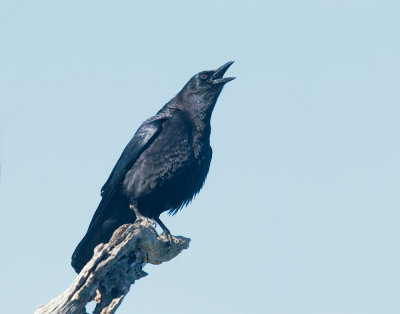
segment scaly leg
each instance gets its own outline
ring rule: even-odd
[[[135,222],[146,221],[151,225],[153,225],[154,227],[155,223],[154,220],[145,216],[142,215],[137,208],[137,206],[131,204],[130,207],[134,212],[136,216],[136,218]]]
[[[160,226],[163,230],[163,233],[161,234],[164,234],[169,237],[170,235],[171,237],[171,234],[169,230],[162,222],[159,217],[158,217],[154,219]]]
[[[168,240],[167,245],[170,246],[173,241],[173,237],[170,232],[168,228],[163,224],[159,217],[153,219],[155,219],[155,220],[163,230],[162,235],[161,233],[160,237],[164,237]]]

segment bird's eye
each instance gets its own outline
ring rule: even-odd
[[[207,74],[203,74],[199,77],[202,77],[200,78],[204,80],[208,78]]]

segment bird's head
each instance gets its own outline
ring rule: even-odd
[[[204,71],[198,73],[192,77],[177,96],[181,102],[192,109],[211,114],[220,93],[226,83],[236,78],[234,77],[223,77],[225,73],[234,62],[231,61],[214,70]]]
[[[235,62],[231,61],[214,70],[207,71],[203,71],[193,76],[185,86],[191,93],[198,94],[207,93],[205,92],[219,93],[222,89],[225,84],[230,81],[236,78],[234,77],[223,77],[228,68]]]

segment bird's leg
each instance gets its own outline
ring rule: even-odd
[[[163,224],[159,217],[153,219],[159,224],[159,225],[162,229],[163,230],[162,235],[168,236],[166,237],[168,238],[172,237],[170,232],[168,228]]]
[[[162,234],[159,236],[164,237],[168,240],[167,245],[168,246],[170,246],[173,241],[173,237],[170,232],[168,228],[163,224],[159,217],[154,218],[154,219],[159,225],[163,230]]]
[[[135,222],[146,221],[151,225],[154,226],[155,224],[154,220],[144,216],[140,213],[136,205],[132,205],[131,203],[130,207],[134,212],[136,216],[136,218]]]

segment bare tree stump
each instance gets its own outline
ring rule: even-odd
[[[86,313],[86,304],[94,300],[98,302],[93,313],[114,313],[129,291],[130,287],[135,281],[147,275],[142,269],[144,262],[157,265],[170,260],[175,257],[184,249],[188,248],[190,239],[180,236],[167,236],[163,234],[159,236],[151,223],[146,219],[135,223],[123,225],[116,230],[108,243],[99,245],[95,248],[93,257],[83,269],[68,289],[46,304],[40,305],[34,313],[38,314],[51,313]]]

